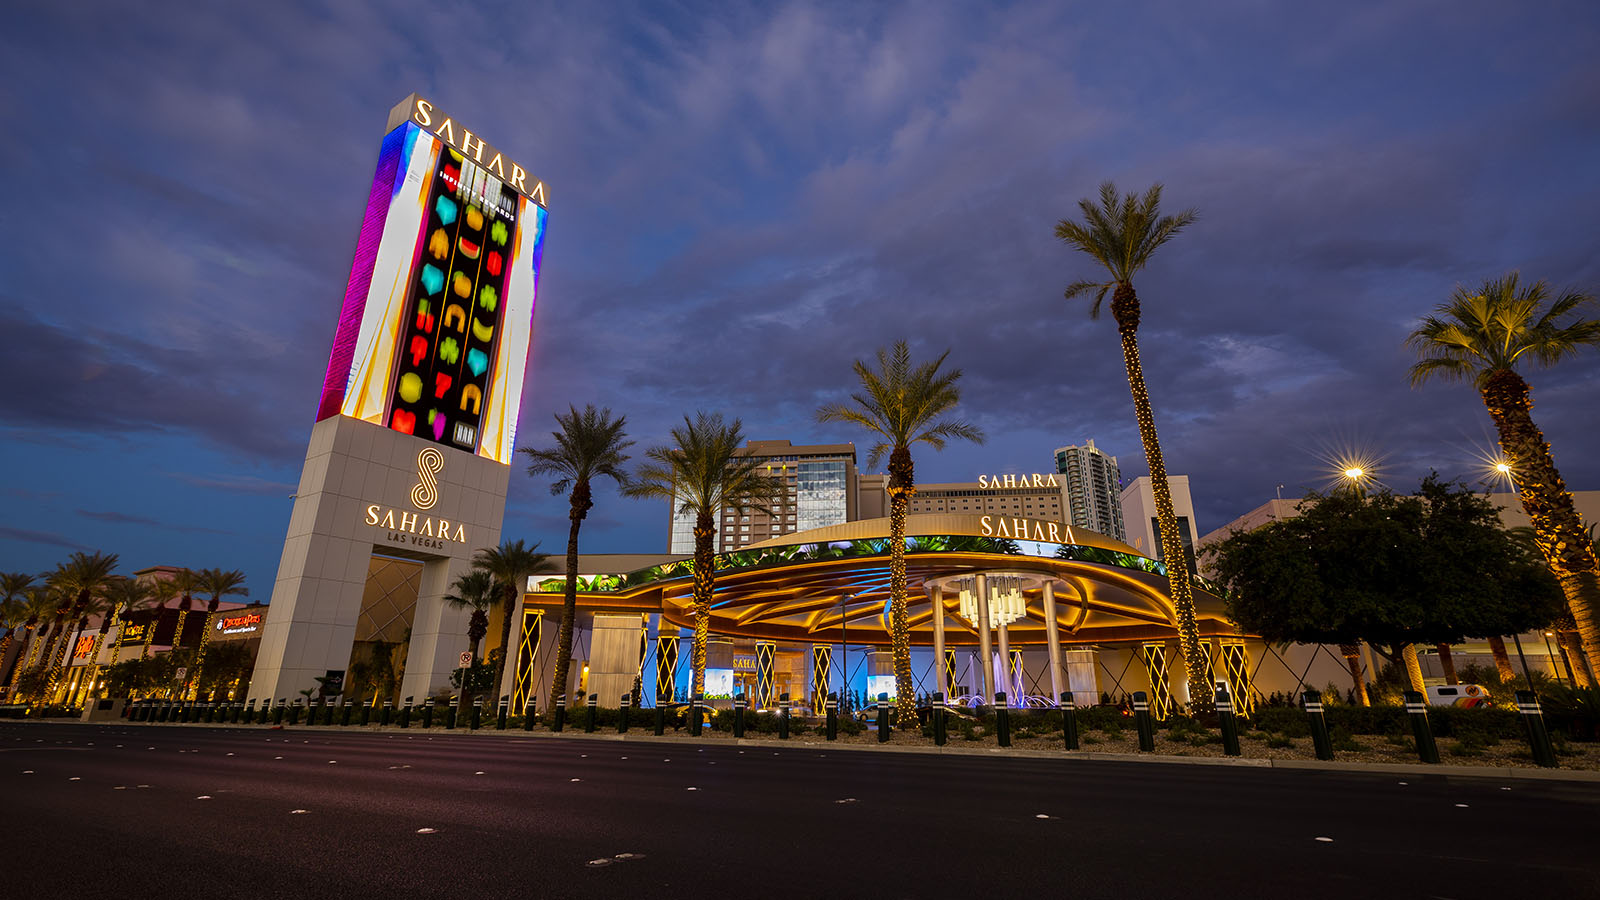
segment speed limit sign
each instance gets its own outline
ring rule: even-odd
[[[473,661],[473,657],[470,651],[463,651],[460,655],[459,659],[461,668],[467,668],[471,667]]]

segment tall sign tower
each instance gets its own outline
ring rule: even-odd
[[[342,671],[349,660],[372,555],[417,559],[424,565],[401,694],[420,696],[449,683],[466,618],[442,602],[452,582],[469,568],[474,552],[499,543],[532,325],[547,216],[546,185],[431,102],[413,94],[392,109],[382,143],[273,592],[250,692],[252,698],[292,697],[331,671]]]

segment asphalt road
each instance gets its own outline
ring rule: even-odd
[[[360,734],[323,729],[264,730],[5,723],[0,732],[0,897],[216,897],[709,897],[1316,897],[1600,897],[1600,787],[1588,783],[1356,774],[1155,764],[868,753],[789,745],[779,749],[491,736]]]

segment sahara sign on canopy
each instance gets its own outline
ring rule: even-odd
[[[381,148],[319,406],[318,421],[340,413],[505,463],[510,461],[527,359],[547,214],[545,185],[430,102],[413,94],[393,109]]]

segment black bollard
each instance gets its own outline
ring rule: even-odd
[[[933,735],[936,746],[944,746],[947,741],[947,716],[945,696],[944,692],[934,692],[932,700],[931,716]]]
[[[381,727],[386,727],[390,724],[393,711],[393,703],[392,698],[386,698],[381,710],[379,723]]]
[[[998,746],[1003,748],[1011,746],[1009,707],[1006,692],[998,690],[995,694],[994,709],[996,724],[996,730]]]
[[[335,703],[331,698],[324,702],[324,719],[323,724],[326,726],[332,726],[334,713]]]
[[[303,698],[296,698],[290,711],[290,720],[289,724],[296,727],[299,723]]]
[[[213,723],[216,709],[216,703],[207,700],[204,705],[204,714],[203,721],[208,724]]]
[[[446,730],[453,730],[457,725],[458,717],[462,711],[461,709],[462,703],[458,698],[454,698],[446,705],[444,726]]]
[[[413,697],[409,696],[405,699],[405,703],[398,716],[398,726],[402,729],[408,729],[413,709]]]
[[[522,727],[525,732],[532,732],[536,716],[536,701],[531,696],[525,704]]]
[[[1141,752],[1154,752],[1154,730],[1153,721],[1149,710],[1147,694],[1141,690],[1133,693],[1133,705],[1135,713],[1135,719],[1138,736],[1138,747]]]
[[[469,730],[476,731],[481,727],[481,718],[483,703],[483,697],[477,697],[474,700],[470,718]]]
[[[1062,719],[1064,741],[1066,750],[1075,750],[1080,749],[1080,744],[1074,696],[1071,690],[1060,694],[1060,708]]]
[[[1302,706],[1307,715],[1317,760],[1330,760],[1334,759],[1320,692],[1312,690],[1302,693]]]
[[[179,717],[178,721],[182,723],[188,723],[191,719],[192,710],[191,704],[186,701],[178,700]]]
[[[425,730],[431,729],[434,703],[434,699],[430,697],[425,699],[423,706],[422,719],[422,726]]]
[[[556,698],[554,714],[551,729],[554,732],[562,732],[565,724],[567,697],[563,695]]]
[[[1427,715],[1427,709],[1424,694],[1413,691],[1404,691],[1405,706],[1412,723],[1419,759],[1425,763],[1436,764],[1440,762],[1436,744]]]
[[[496,730],[506,730],[509,715],[510,699],[508,695],[502,695],[497,703]]]
[[[288,702],[287,698],[280,697],[273,709],[272,718],[272,724],[279,727],[287,713],[288,707]]]
[[[656,736],[660,736],[664,735],[666,712],[666,703],[670,701],[665,696],[658,694],[656,701],[654,716],[654,732]]]
[[[360,704],[361,708],[358,723],[360,727],[367,727],[371,722],[372,716],[372,712],[377,703],[377,698],[375,694],[366,704]]]
[[[837,734],[838,693],[829,693],[825,703],[825,722],[826,740],[831,741],[836,740]]]
[[[230,724],[239,724],[243,711],[244,705],[243,701],[234,700],[232,704]]]
[[[743,738],[745,729],[745,711],[747,703],[745,695],[741,693],[735,696],[733,703],[734,708],[733,717],[733,736],[737,739]]]
[[[1528,733],[1531,751],[1537,766],[1554,768],[1558,765],[1536,694],[1530,691],[1516,691],[1516,701]]]
[[[247,724],[253,722],[255,711],[254,707],[255,701],[252,697],[247,704],[243,703],[237,703],[235,711],[234,722],[240,722],[242,712],[242,721]]]
[[[597,723],[598,697],[597,693],[589,693],[587,701],[587,717],[585,727],[585,733],[593,733],[596,729]]]
[[[779,740],[787,740],[789,736],[789,719],[791,702],[790,693],[781,693],[779,697],[778,724],[777,722]]]
[[[340,727],[349,727],[352,710],[359,704],[353,701],[351,697],[345,697],[342,703]]]
[[[1241,751],[1237,723],[1230,694],[1225,687],[1219,687],[1215,695],[1215,708],[1218,715],[1225,756],[1241,756]]]
[[[617,729],[618,733],[622,734],[628,731],[630,724],[630,710],[632,697],[630,693],[625,693],[620,697],[619,713]]]
[[[697,692],[692,696],[690,714],[690,733],[692,737],[701,737],[703,733],[704,698],[703,692]]]
[[[890,708],[890,703],[886,692],[880,692],[877,697],[876,705],[877,711],[877,721],[878,743],[888,742],[890,734],[889,712]]]

